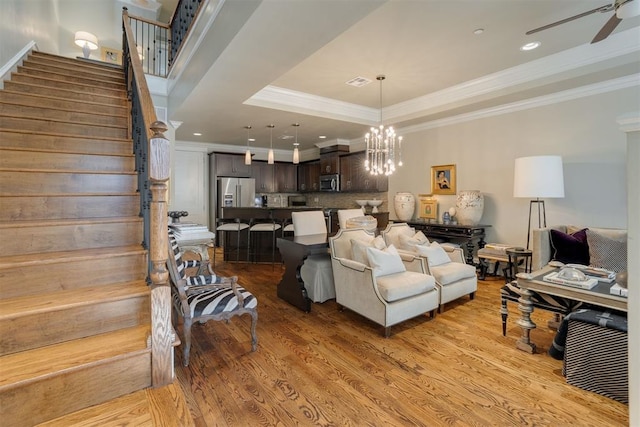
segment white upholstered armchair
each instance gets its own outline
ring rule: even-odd
[[[404,223],[390,223],[385,230],[381,233],[387,245],[393,244],[402,253],[410,253],[424,258],[427,266],[427,272],[435,277],[436,283],[440,290],[440,299],[438,312],[442,312],[444,304],[466,295],[473,299],[477,288],[477,274],[474,266],[466,264],[463,251],[461,248],[444,245],[432,248],[425,236],[416,235],[415,229]]]
[[[432,276],[425,274],[426,264],[424,259],[407,253],[393,255],[394,250],[384,252],[377,247],[373,235],[362,229],[340,229],[337,234],[329,239],[337,303],[342,308],[347,308],[383,326],[385,338],[390,335],[391,326],[428,312],[434,317],[439,303],[439,290],[435,285],[435,280]]]

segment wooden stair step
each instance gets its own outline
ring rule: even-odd
[[[36,63],[66,68],[70,70],[70,72],[94,74],[112,76],[124,76],[124,71],[121,66],[93,61],[86,61],[82,59],[72,58],[35,51],[32,51],[25,61],[26,64]]]
[[[126,92],[123,88],[106,88],[94,86],[90,84],[78,83],[74,83],[63,81],[50,77],[47,78],[28,75],[15,72],[11,74],[11,81],[26,83],[48,87],[76,91],[93,94],[107,96],[125,96]]]
[[[16,92],[5,90],[0,90],[0,102],[47,108],[53,108],[61,110],[85,112],[89,111],[93,114],[109,115],[121,117],[128,117],[128,110],[122,106],[117,106],[103,105],[99,103],[80,101],[73,101],[55,97],[33,94]]]
[[[57,171],[110,172],[114,172],[121,173],[134,171],[135,165],[135,159],[132,155],[126,156],[77,154],[44,152],[31,151],[27,153],[18,150],[6,149],[0,148],[0,168],[7,170],[11,169],[22,170],[53,170]]]
[[[91,406],[96,405],[138,390],[151,386],[151,357],[147,342],[149,326],[139,326],[11,355],[0,358],[0,406],[3,412],[3,427],[31,426]]]
[[[56,79],[74,82],[79,82],[87,84],[91,82],[99,86],[108,87],[112,85],[115,87],[120,87],[126,90],[124,74],[111,76],[102,74],[78,72],[74,69],[73,70],[68,68],[42,64],[26,62],[17,68],[19,73],[46,77],[47,76],[55,76]]]
[[[92,126],[126,128],[128,124],[128,118],[125,116],[118,116],[96,113],[89,111],[67,110],[55,107],[37,106],[33,106],[10,102],[0,102],[0,114],[9,117],[18,117],[38,120],[46,117],[47,120],[54,120],[60,122],[68,122],[72,123]]]
[[[147,251],[139,244],[134,245],[87,249],[79,251],[63,251],[47,253],[45,258],[42,254],[10,255],[0,259],[0,298],[5,299],[65,290],[80,289],[87,287],[142,280],[147,277],[148,259]]]
[[[137,175],[133,173],[111,174],[34,171],[17,171],[13,170],[5,171],[0,168],[0,196],[35,195],[47,195],[51,196],[72,194],[78,195],[130,194],[137,191]]]
[[[132,245],[143,241],[143,228],[142,217],[124,217],[122,218],[95,218],[87,219],[18,221],[0,222],[0,233],[7,236],[10,232],[13,241],[12,245],[0,245],[0,256],[5,256],[75,250]]]
[[[125,97],[112,95],[101,95],[79,91],[78,88],[71,90],[45,86],[37,84],[18,82],[9,80],[4,82],[4,86],[5,90],[10,90],[16,92],[27,93],[62,98],[69,100],[73,100],[100,103],[106,105],[121,106],[126,107],[128,103]]]
[[[72,195],[49,196],[10,196],[0,197],[0,221],[30,220],[91,218],[137,216],[140,210],[139,194],[133,193],[128,195]]]
[[[0,147],[5,148],[38,151],[93,154],[118,155],[127,155],[131,153],[133,149],[133,145],[131,139],[119,139],[87,137],[71,135],[56,134],[45,132],[28,131],[23,129],[0,129]]]
[[[40,132],[63,133],[70,135],[87,136],[95,136],[109,138],[123,139],[128,138],[128,130],[126,126],[120,127],[115,127],[111,125],[97,125],[64,121],[60,121],[53,119],[24,118],[4,115],[0,113],[0,128],[10,129],[21,128],[27,130],[31,130]]]
[[[0,300],[0,335],[4,338],[0,342],[0,355],[11,354],[98,334],[148,323],[150,322],[150,291],[144,279],[137,281],[67,290]],[[30,327],[30,325],[41,325],[44,327]]]

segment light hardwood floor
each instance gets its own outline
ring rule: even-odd
[[[541,311],[532,317],[540,327],[532,332],[532,338],[540,348],[534,356],[515,349],[514,343],[521,331],[515,322],[518,315],[516,306],[511,304],[506,338],[501,335],[499,292],[502,280],[494,277],[480,283],[475,301],[465,298],[447,305],[445,312],[431,319],[426,315],[393,327],[390,339],[382,337],[382,328],[350,311],[339,312],[335,301],[312,305],[312,313],[305,314],[276,297],[276,286],[282,271],[278,265],[273,272],[270,265],[219,264],[216,269],[219,274],[240,276],[239,282],[256,295],[259,301],[258,350],[252,354],[249,333],[250,317],[235,318],[228,324],[213,322],[194,326],[190,367],[182,367],[180,347],[176,349],[176,382],[170,387],[139,392],[52,422],[46,425],[253,426],[331,425],[336,426],[545,426],[623,426],[628,424],[628,407],[611,399],[568,385],[561,373],[563,363],[545,354],[555,334],[544,326],[551,314]]]

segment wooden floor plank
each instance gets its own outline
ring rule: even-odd
[[[210,322],[193,326],[193,341],[189,368],[182,367],[182,347],[176,349],[176,392],[184,395],[159,398],[148,406],[152,425],[161,427],[162,411],[176,411],[174,399],[184,401],[184,425],[205,426],[335,425],[346,426],[467,426],[471,425],[522,426],[546,425],[623,426],[628,425],[628,406],[567,384],[561,373],[563,363],[545,354],[555,334],[545,326],[551,313],[535,311],[532,318],[540,326],[532,332],[532,340],[539,346],[536,355],[516,350],[515,343],[521,332],[516,323],[518,312],[515,304],[511,304],[506,337],[502,337],[499,292],[503,280],[495,278],[480,282],[475,300],[464,298],[446,305],[445,311],[434,318],[421,316],[393,327],[391,337],[385,340],[380,326],[348,310],[339,311],[335,300],[313,305],[310,313],[304,313],[276,297],[276,286],[282,273],[280,266],[235,264],[222,262],[218,253],[217,274],[238,275],[240,283],[258,297],[258,351],[250,352],[250,317],[235,317],[228,323]],[[68,424],[81,426],[98,425],[89,423]]]

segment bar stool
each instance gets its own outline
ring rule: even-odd
[[[282,227],[271,215],[269,218],[255,218],[251,220],[251,225],[249,229],[249,245],[250,249],[253,248],[254,260],[259,250],[256,240],[253,236],[259,236],[254,233],[262,233],[267,232],[271,233],[271,259],[272,269],[275,262],[276,234]]]
[[[242,230],[248,230],[251,226],[243,220],[239,218],[219,218],[217,221],[216,233],[216,237],[221,236],[221,232],[228,233],[228,232],[235,233],[237,238],[236,251],[236,262],[239,262],[239,257],[241,248],[240,241]],[[223,254],[227,251],[223,244],[222,244],[225,240],[221,238],[220,242],[223,247]],[[216,252],[214,246],[214,253],[213,266],[215,269],[215,264]],[[248,236],[249,238],[249,232],[247,232]]]

